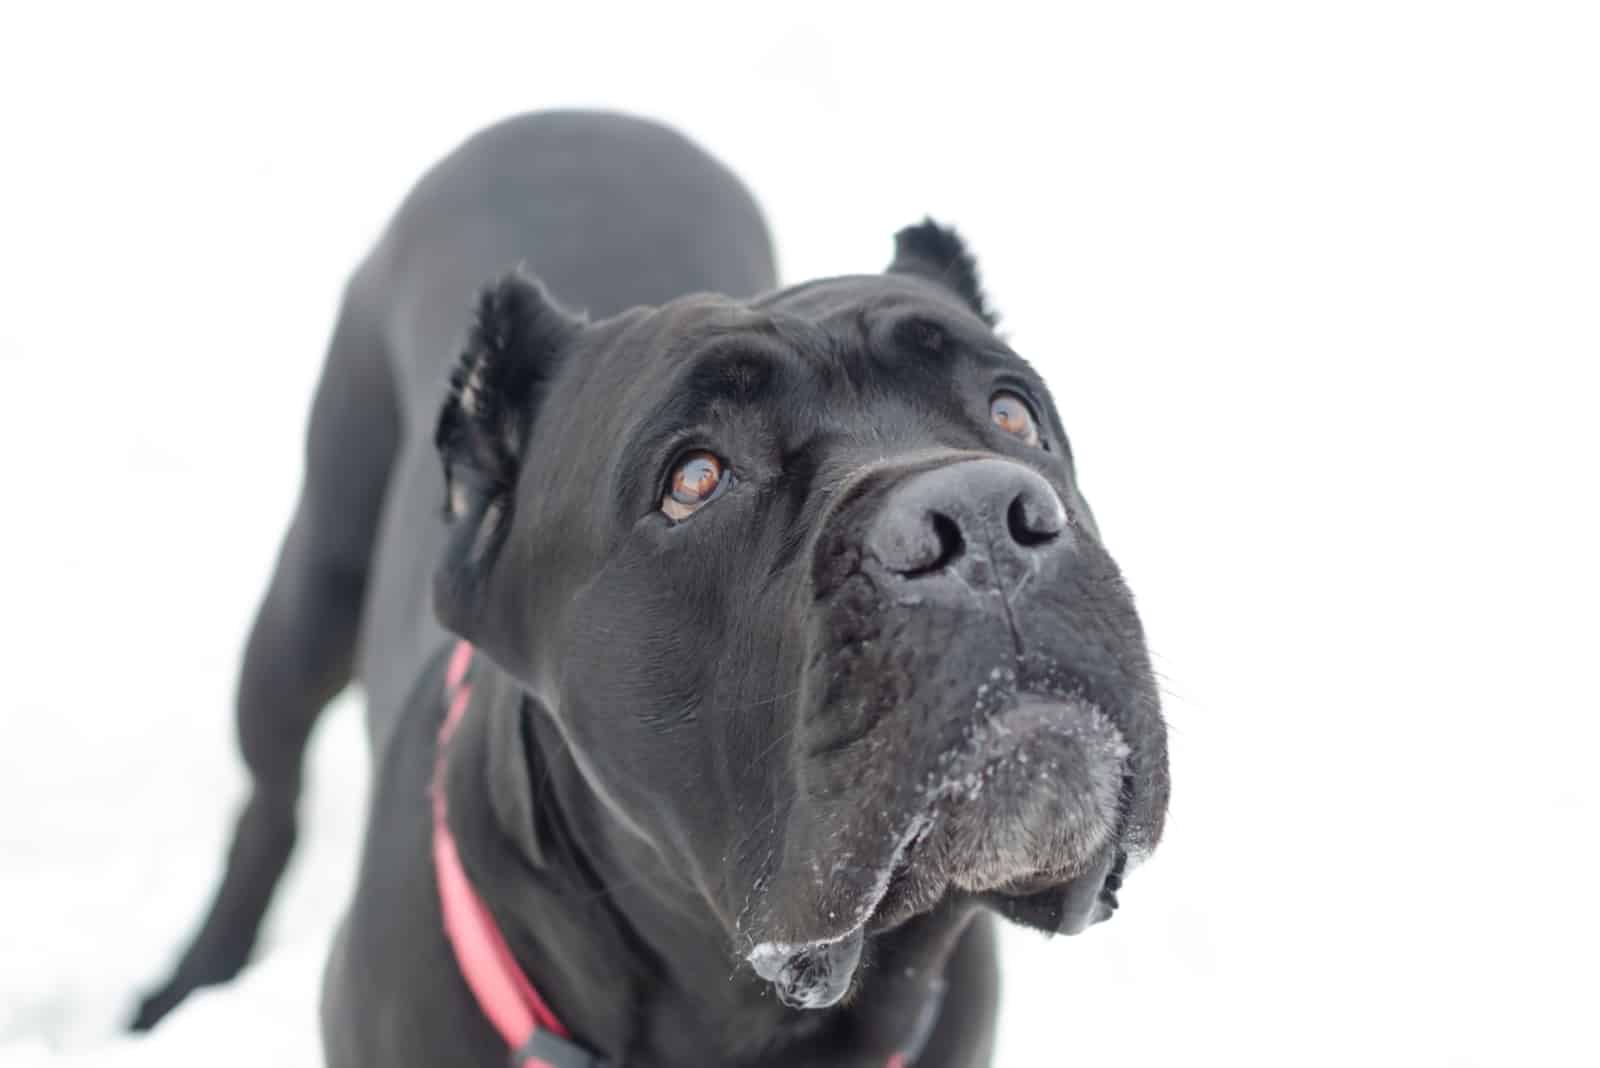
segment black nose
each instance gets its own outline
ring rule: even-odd
[[[918,473],[889,491],[868,530],[865,548],[885,566],[909,578],[952,568],[969,579],[987,576],[972,574],[987,565],[998,568],[1027,563],[1034,556],[1058,547],[1066,527],[1066,511],[1057,492],[1042,476],[1021,464],[998,459],[961,461]]]

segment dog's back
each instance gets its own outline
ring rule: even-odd
[[[357,675],[367,692],[369,735],[378,752],[423,664],[448,641],[431,612],[431,573],[444,543],[443,479],[433,441],[435,423],[476,292],[518,264],[538,274],[558,299],[597,318],[701,290],[746,297],[776,285],[771,242],[752,196],[726,168],[672,130],[640,119],[594,112],[548,112],[509,119],[474,136],[424,176],[349,282],[312,408],[301,495],[246,648],[236,710],[241,749],[252,776],[252,794],[238,821],[224,879],[206,919],[170,980],[142,1003],[134,1027],[149,1028],[196,987],[231,979],[246,962],[261,919],[293,846],[302,754],[320,710]]]

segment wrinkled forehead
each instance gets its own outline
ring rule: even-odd
[[[936,288],[911,278],[868,276],[809,283],[746,302],[708,294],[686,297],[657,308],[639,308],[585,329],[534,423],[536,461],[525,468],[550,512],[583,512],[601,502],[600,487],[611,487],[615,516],[631,516],[675,454],[689,448],[728,449],[733,461],[758,463],[795,486],[814,485],[831,471],[895,453],[931,447],[984,448],[988,393],[999,379],[1027,382],[1048,412],[1049,399],[1037,377],[979,318],[939,296]]]
[[[614,385],[627,381],[637,394],[662,396],[738,380],[754,386],[763,378],[807,379],[858,378],[904,370],[935,366],[958,354],[990,362],[1021,362],[976,316],[937,287],[912,276],[870,275],[824,279],[778,290],[748,302],[705,294],[686,297],[657,308],[633,312],[596,329],[613,336],[601,340],[609,368],[603,377]]]
[[[782,289],[749,302],[698,294],[656,308],[636,310],[590,328],[567,389],[558,390],[557,406],[581,411],[593,443],[602,445],[621,471],[640,469],[675,435],[731,421],[751,425],[751,411],[771,443],[785,449],[866,438],[876,447],[973,434],[969,396],[1000,373],[1025,382],[1044,398],[1043,382],[984,323],[933,285],[911,277],[876,275],[833,278]]]

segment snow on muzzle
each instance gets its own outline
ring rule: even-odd
[[[930,910],[950,894],[968,894],[1018,922],[1074,935],[1111,913],[1107,882],[1116,876],[1124,767],[1129,751],[1120,733],[1101,710],[1080,698],[1026,694],[1012,695],[1005,708],[963,732],[959,741],[927,755],[922,771],[888,755],[865,768],[853,765],[856,787],[801,799],[790,813],[784,848],[775,869],[759,889],[745,958],[791,1007],[820,1008],[837,1003],[849,991],[866,936]]]

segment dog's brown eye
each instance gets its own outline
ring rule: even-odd
[[[694,451],[681,458],[674,469],[668,486],[660,505],[661,511],[674,520],[682,520],[710,501],[726,483],[727,473],[722,461],[712,453],[705,451]]]
[[[995,425],[1032,446],[1040,446],[1041,440],[1037,424],[1029,406],[1017,393],[1003,390],[995,394],[991,400],[991,418]]]

